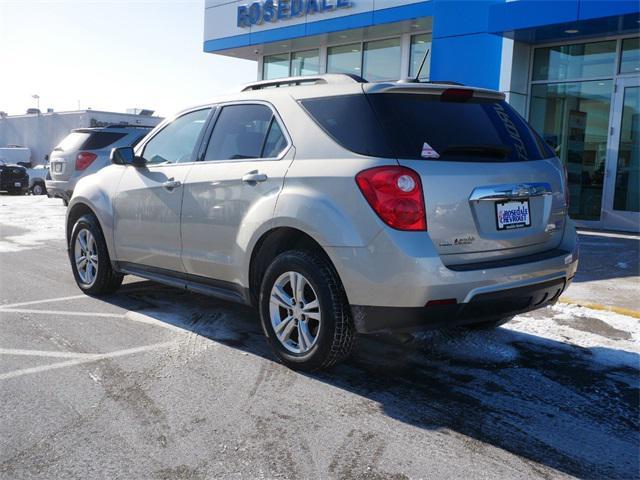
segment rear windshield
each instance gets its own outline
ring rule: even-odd
[[[73,132],[68,135],[55,147],[54,151],[61,151],[65,152],[77,150],[81,149],[83,144],[91,134],[87,132]]]
[[[554,156],[550,149],[513,108],[504,101],[488,99],[472,99],[462,102],[442,101],[439,96],[414,94],[385,93],[365,95],[352,95],[304,100],[300,101],[310,114],[338,143],[354,152],[373,156],[412,159],[463,161],[516,161],[537,160]],[[367,108],[361,104],[366,98],[371,106]]]
[[[71,132],[54,150],[67,152],[81,150],[96,150],[105,148],[121,139],[127,135],[126,133],[106,132],[99,131],[101,132]]]
[[[81,148],[85,150],[96,150],[105,148],[121,139],[127,135],[126,133],[106,132],[93,132],[83,145]]]

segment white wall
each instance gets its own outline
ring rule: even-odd
[[[141,125],[155,125],[161,121],[161,117],[143,117],[136,115],[95,111],[80,111],[76,112],[47,113],[39,115],[25,115],[0,118],[0,146],[15,144],[31,148],[31,160],[34,165],[45,163],[45,155],[50,154],[52,150],[72,129],[86,127],[111,124],[118,124],[124,122]]]

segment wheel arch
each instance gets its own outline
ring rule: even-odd
[[[114,260],[113,251],[113,246],[110,238],[105,231],[102,220],[94,208],[91,207],[88,203],[81,201],[76,201],[68,207],[66,218],[66,226],[65,230],[67,243],[68,247],[74,225],[83,215],[93,215],[96,219],[99,227],[102,233],[106,243],[110,258]]]
[[[294,227],[284,226],[278,226],[264,232],[256,242],[251,254],[248,274],[250,299],[253,305],[257,305],[259,293],[260,284],[266,270],[276,256],[287,251],[294,250],[301,250],[310,251],[323,256],[329,263],[340,278],[334,263],[329,255],[319,242],[310,235],[301,230]]]

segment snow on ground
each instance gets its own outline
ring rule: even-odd
[[[504,327],[517,332],[521,332],[591,350],[597,362],[601,364],[627,366],[634,368],[640,368],[640,321],[635,318],[611,312],[592,309],[576,305],[563,303],[558,303],[550,307],[523,315],[517,316]]]
[[[13,196],[2,194],[0,198],[0,253],[9,252],[17,252],[46,245],[50,240],[64,240],[65,236],[64,228],[66,208],[60,199],[51,199],[45,196]]]

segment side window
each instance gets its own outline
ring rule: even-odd
[[[277,156],[286,145],[286,140],[270,108],[264,105],[233,105],[223,107],[217,120],[207,148],[204,160],[221,160],[267,158]]]
[[[208,115],[211,109],[208,108],[188,113],[176,119],[165,127],[148,142],[145,146],[142,156],[150,164],[175,163],[179,163],[192,161],[193,155],[197,140],[205,124]]]
[[[274,158],[279,156],[279,155],[286,146],[286,139],[279,124],[273,116],[269,131],[267,135],[262,154],[262,158]]]

